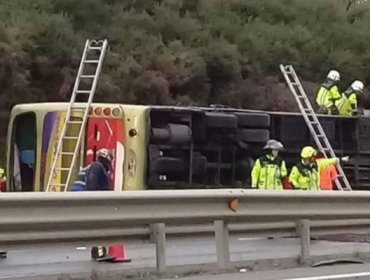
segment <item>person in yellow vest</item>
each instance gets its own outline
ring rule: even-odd
[[[282,179],[287,175],[287,171],[285,161],[279,156],[279,152],[283,149],[283,145],[279,141],[273,140],[269,140],[263,149],[267,152],[265,155],[257,159],[254,165],[251,173],[252,181],[252,188],[257,189],[255,188],[266,190],[282,190],[283,188]]]
[[[358,107],[357,96],[361,94],[363,92],[364,86],[363,82],[356,80],[351,85],[347,90],[342,93],[342,95],[341,99],[337,100],[336,103],[340,115],[354,116],[358,114]]]
[[[330,70],[328,74],[326,79],[319,89],[316,96],[316,102],[319,107],[319,113],[335,115],[338,114],[338,110],[335,104],[335,102],[341,98],[341,94],[340,93],[337,85],[340,79],[340,75],[338,71],[334,70]]]
[[[317,153],[316,149],[310,146],[305,146],[301,151],[301,161],[299,162],[293,167],[289,176],[289,182],[293,185],[294,189],[303,190],[310,190],[317,191],[321,190],[320,185],[320,172],[322,169],[330,166],[339,163],[339,158],[323,158],[317,159],[316,157]],[[347,157],[340,158],[344,161],[348,161],[350,157],[346,156]]]

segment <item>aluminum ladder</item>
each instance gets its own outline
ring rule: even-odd
[[[46,191],[55,191],[55,187],[59,187],[65,191],[67,191],[72,175],[74,166],[78,157],[80,147],[88,117],[89,109],[93,100],[102,65],[108,45],[108,40],[86,40],[86,41],[76,78],[64,123],[59,138],[48,180]],[[60,182],[53,182],[58,171],[60,175]],[[69,151],[62,150],[67,142],[70,147]],[[73,129],[78,131],[72,136],[67,132]],[[77,115],[82,116],[82,120],[73,120]],[[63,160],[68,161],[67,166],[62,166]],[[57,165],[60,160],[60,166]]]
[[[307,125],[314,140],[318,148],[323,154],[326,158],[330,157],[334,158],[336,156],[332,147],[322,127],[314,110],[309,101],[301,83],[292,65],[280,65],[280,69],[287,83],[299,106],[301,112]],[[336,166],[339,174],[335,182],[338,190],[343,190],[348,191],[352,190],[348,180],[339,162]]]

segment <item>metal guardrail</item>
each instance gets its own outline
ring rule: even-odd
[[[345,227],[351,226],[348,219],[362,219],[353,222],[352,226],[362,224],[366,226],[370,218],[370,192],[314,192],[292,191],[263,191],[232,189],[218,190],[139,191],[119,193],[107,192],[65,193],[0,193],[0,245],[8,246],[24,244],[40,244],[46,242],[104,241],[121,240],[127,236],[148,232],[149,224],[151,232],[157,246],[157,266],[159,271],[164,271],[166,267],[165,256],[165,238],[168,226],[169,232],[177,226],[188,228],[190,234],[195,232],[190,227],[213,223],[213,231],[215,235],[219,267],[227,267],[230,260],[228,244],[229,230],[259,231],[253,224],[259,224],[263,230],[294,230],[295,226],[302,241],[302,260],[309,259],[310,226],[314,228],[316,222],[323,230],[326,226],[329,231],[334,227]],[[331,222],[319,220],[333,220]],[[275,228],[270,227],[274,224]]]
[[[235,233],[242,234],[247,237],[268,237],[272,236],[277,237],[296,237],[297,235],[295,222],[269,222],[265,223],[228,223],[229,233]],[[311,233],[315,236],[331,235],[348,234],[348,233],[355,234],[370,234],[370,219],[346,219],[344,220],[315,220],[310,222]],[[186,236],[190,234],[196,234],[209,236],[214,234],[214,225],[210,224],[203,224],[199,225],[167,225],[166,230],[166,235],[171,236]],[[146,236],[151,233],[149,227],[146,227],[131,233],[137,235]]]

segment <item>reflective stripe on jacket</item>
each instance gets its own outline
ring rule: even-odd
[[[289,180],[293,185],[296,189],[309,190],[320,190],[320,171],[324,168],[337,163],[338,159],[336,158],[331,158],[327,159],[319,159],[315,160],[315,162],[308,165],[301,162],[293,167],[289,176]]]
[[[316,98],[316,102],[319,106],[323,106],[327,108],[329,108],[334,105],[335,105],[335,101],[340,99],[341,98],[341,94],[339,92],[337,85],[332,81],[325,81],[327,82],[323,83],[318,91]]]
[[[283,177],[287,176],[287,171],[285,161],[279,156],[275,158],[271,155],[267,155],[257,159],[253,167],[251,175],[252,179],[252,188],[256,188],[268,190],[283,190],[282,179]]]

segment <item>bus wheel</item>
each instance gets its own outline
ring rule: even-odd
[[[207,127],[216,128],[237,128],[238,119],[237,118],[234,114],[218,113],[211,112],[207,112],[206,115],[206,125]]]
[[[256,113],[235,113],[238,119],[238,126],[240,127],[261,128],[266,128],[270,126],[270,117],[268,114]]]
[[[269,130],[265,129],[242,129],[240,132],[241,140],[245,142],[259,143],[268,141],[270,137],[270,133]]]

